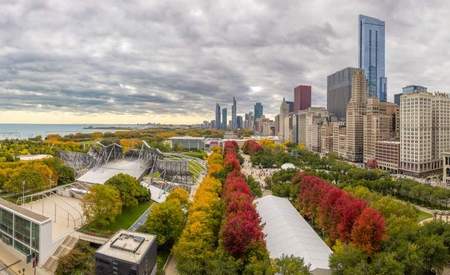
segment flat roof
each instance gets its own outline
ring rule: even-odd
[[[287,198],[275,197],[277,196],[269,195],[255,200],[257,212],[261,218],[261,223],[264,224],[263,231],[266,236],[266,242],[268,251],[271,258],[280,258],[283,254],[287,256],[293,255],[297,257],[302,257],[305,263],[311,265],[311,271],[318,269],[330,270],[328,260],[332,251],[308,223],[299,213],[290,202]]]
[[[200,140],[202,141],[206,139],[204,137],[200,137],[186,136],[177,136],[173,137],[170,137],[169,140]]]
[[[100,254],[132,263],[140,263],[143,257],[152,244],[152,243],[156,241],[156,237],[153,235],[136,232],[133,232],[124,230],[120,230],[110,239],[96,251],[96,254]]]
[[[148,167],[144,161],[138,160],[129,160],[124,159],[120,160],[116,160],[105,164],[99,167],[95,167],[89,170],[84,174],[77,179],[77,181],[86,183],[97,184],[103,184],[112,177],[120,173],[127,174],[134,177],[138,180],[144,173]]]
[[[46,222],[50,221],[50,218],[36,213],[32,211],[15,204],[4,199],[0,198],[0,208],[5,208],[3,209],[9,210],[27,219],[29,219],[39,224],[42,224]]]

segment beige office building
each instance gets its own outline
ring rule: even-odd
[[[447,94],[437,93],[420,92],[420,93],[405,94],[401,96],[400,111],[400,165],[403,172],[410,175],[417,176],[424,176],[438,172],[442,169],[443,152],[450,152],[450,100]]]
[[[396,136],[396,128],[395,124],[396,114],[398,114],[398,108],[395,104],[387,102],[380,102],[378,98],[370,97],[367,101],[367,106],[365,115],[363,116],[364,142],[363,152],[364,156],[364,163],[366,163],[370,160],[376,160],[376,146],[378,141],[389,140],[394,140]]]
[[[368,92],[367,89],[367,82],[363,70],[359,69],[352,75],[352,94],[349,102],[347,106],[346,123],[346,157],[349,161],[356,162],[362,162],[363,160],[364,135],[363,118],[366,109]]]
[[[400,166],[400,141],[378,141],[376,144],[375,157],[378,168],[384,170],[388,171],[392,173],[398,173]]]

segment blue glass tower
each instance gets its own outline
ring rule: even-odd
[[[387,97],[387,80],[385,76],[385,22],[378,19],[362,15],[359,15],[359,67],[364,70],[368,83],[368,90],[369,96],[378,97],[380,101],[386,101]]]
[[[255,120],[262,117],[263,115],[263,105],[259,102],[257,102],[254,106],[254,118]]]

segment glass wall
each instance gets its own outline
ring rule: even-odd
[[[18,251],[26,256],[33,254],[38,255],[39,245],[39,225],[17,215],[12,212],[2,208],[0,208],[0,240],[4,243],[13,247]]]

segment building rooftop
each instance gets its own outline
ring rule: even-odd
[[[261,222],[265,224],[263,231],[266,235],[266,240],[267,248],[269,252],[270,258],[278,258],[284,255],[292,255],[303,258],[306,264],[311,264],[311,272],[322,270],[330,270],[328,260],[332,252],[331,250],[307,222],[292,205],[287,198],[283,198],[270,195],[255,200],[257,211],[261,218]]]
[[[156,239],[154,235],[128,231],[124,230],[120,230],[109,240],[96,251],[97,254],[101,254],[107,256],[131,263],[140,263],[143,257],[152,244]]]
[[[202,141],[206,139],[204,137],[200,137],[186,136],[176,136],[174,137],[167,138],[170,140],[198,140]]]
[[[0,198],[0,208],[3,208],[8,209],[13,212],[27,219],[32,220],[38,224],[42,224],[47,222],[51,220],[50,218],[36,213],[32,211],[15,204],[4,199]]]

